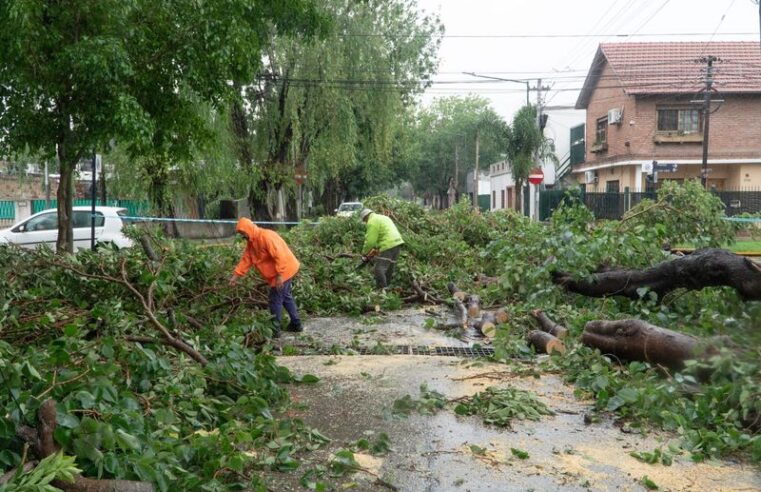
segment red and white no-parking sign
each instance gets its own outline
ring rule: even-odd
[[[530,173],[528,177],[528,182],[534,185],[537,185],[543,182],[544,178],[544,174],[542,168],[534,168]]]

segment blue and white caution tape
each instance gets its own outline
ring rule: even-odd
[[[200,219],[173,218],[151,217],[127,216],[122,216],[121,219],[127,221],[165,222],[194,223],[221,224],[230,224],[235,225],[239,221],[235,220]],[[298,225],[300,224],[313,225],[316,223],[308,222],[284,221],[252,221],[258,225]]]

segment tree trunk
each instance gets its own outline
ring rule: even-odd
[[[58,254],[69,253],[73,253],[74,246],[72,221],[74,188],[73,175],[76,162],[68,159],[64,145],[60,143],[59,148],[60,170],[60,179],[57,194],[58,238],[57,236],[56,249]]]
[[[586,324],[582,337],[582,343],[591,347],[597,348],[604,354],[610,354],[620,359],[631,361],[642,361],[677,369],[683,367],[684,361],[695,357],[698,340],[691,336],[655,326],[640,320],[632,319],[612,321],[592,321]]]
[[[41,460],[59,451],[53,436],[57,426],[56,403],[52,398],[44,401],[38,412],[38,429],[23,426],[18,429],[17,435],[29,444],[33,453]],[[154,488],[151,483],[125,480],[98,480],[86,478],[75,474],[73,482],[65,482],[58,480],[53,481],[52,485],[67,492],[153,492]]]
[[[613,270],[593,274],[590,279],[576,279],[568,272],[554,272],[553,281],[570,291],[592,297],[604,297],[614,295],[624,296],[633,299],[641,298],[642,288],[654,292],[661,298],[670,291],[679,288],[698,290],[713,286],[728,286],[734,288],[745,301],[761,300],[761,266],[748,259],[725,250],[709,248],[699,250],[689,255],[661,263],[647,270]]]

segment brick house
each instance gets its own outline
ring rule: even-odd
[[[575,165],[573,171],[575,179],[590,191],[643,191],[650,187],[649,168],[653,162],[678,165],[675,172],[658,172],[658,181],[701,178],[703,130],[702,100],[707,65],[697,60],[710,55],[720,58],[714,65],[714,88],[712,99],[719,101],[711,105],[708,163],[708,184],[718,189],[761,188],[761,47],[758,42],[651,42],[647,43],[606,43],[599,46],[576,104],[576,109],[586,109],[585,162]]]

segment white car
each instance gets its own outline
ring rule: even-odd
[[[9,228],[0,230],[0,244],[8,243],[27,248],[34,248],[45,245],[55,249],[57,237],[57,209],[47,209],[33,215]],[[96,206],[95,239],[98,244],[112,244],[119,248],[131,247],[133,242],[123,234],[122,229],[124,222],[121,217],[128,215],[127,209],[115,207]],[[73,214],[72,221],[73,225],[74,249],[90,248],[91,242],[91,207],[83,206],[73,207]]]
[[[336,216],[341,217],[351,217],[358,213],[362,210],[363,206],[361,202],[342,202],[339,208],[335,210]]]

